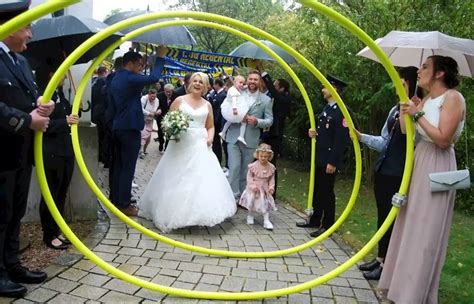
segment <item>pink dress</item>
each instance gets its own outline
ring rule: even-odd
[[[246,208],[250,211],[262,214],[277,210],[274,200],[268,189],[274,189],[275,185],[275,166],[268,162],[266,166],[261,165],[258,160],[248,165],[247,182],[246,188],[242,194],[238,204]]]

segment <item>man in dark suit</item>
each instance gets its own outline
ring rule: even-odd
[[[27,292],[26,288],[18,283],[42,283],[48,276],[43,272],[33,272],[22,266],[18,257],[19,243],[20,222],[26,210],[29,187],[32,170],[33,157],[33,130],[46,131],[49,121],[48,117],[54,108],[54,103],[37,106],[39,100],[37,87],[34,81],[31,70],[25,58],[17,53],[26,50],[26,43],[32,37],[31,28],[29,25],[9,35],[0,43],[0,141],[5,145],[0,151],[0,296],[11,297],[21,297]],[[18,1],[11,4],[0,4],[0,25],[28,9],[29,1]]]
[[[99,161],[103,163],[104,165],[108,165],[108,157],[106,153],[105,128],[105,101],[107,92],[106,91],[106,78],[108,74],[108,69],[102,66],[97,69],[98,77],[92,82],[91,95],[91,121],[96,125],[98,137],[98,153]]]
[[[164,91],[159,93],[157,97],[159,101],[159,107],[158,111],[159,115],[156,118],[158,129],[158,136],[156,140],[159,141],[159,149],[160,153],[164,153],[168,143],[167,139],[165,142],[164,134],[161,125],[162,118],[168,113],[171,104],[173,100],[174,85],[170,84],[166,84],[164,87]]]
[[[114,139],[114,148],[115,152],[113,166],[114,175],[112,179],[111,196],[114,200],[113,203],[125,214],[129,216],[136,216],[139,210],[133,205],[131,205],[131,189],[137,160],[140,148],[141,136],[141,131],[144,127],[144,117],[141,104],[141,93],[145,85],[152,84],[158,82],[164,65],[164,55],[167,49],[161,46],[158,50],[157,57],[154,68],[149,76],[140,74],[143,68],[142,58],[141,54],[130,51],[123,56],[123,69],[118,71],[112,80],[110,90],[115,110],[112,127]]]
[[[316,166],[313,203],[314,212],[309,221],[297,223],[297,227],[314,228],[318,229],[310,234],[312,237],[316,237],[323,233],[335,223],[335,198],[334,189],[336,170],[342,166],[344,153],[349,139],[349,131],[345,120],[334,98],[327,88],[323,88],[322,93],[327,102],[323,110],[319,115],[317,121],[317,130],[309,129],[308,133],[309,137],[317,139],[316,152]],[[344,88],[348,84],[330,75],[326,78],[336,89],[340,95]]]
[[[187,94],[187,88],[189,85],[190,79],[193,73],[189,72],[185,75],[184,80],[184,82],[182,86],[174,90],[172,98],[172,101],[174,101],[177,97],[182,96]]]
[[[215,128],[214,139],[212,147],[213,151],[217,157],[220,164],[222,160],[222,148],[221,139],[219,133],[222,129],[223,124],[222,123],[221,105],[227,95],[226,91],[224,89],[224,81],[218,78],[214,80],[212,95],[209,96],[209,101],[212,106],[214,118],[214,124]]]
[[[274,156],[271,162],[276,166],[277,170],[275,173],[275,191],[272,196],[276,199],[277,185],[277,177],[278,168],[276,165],[277,159],[281,153],[285,119],[289,113],[291,98],[289,94],[289,83],[283,79],[278,79],[273,82],[269,74],[263,71],[262,75],[262,79],[268,90],[272,99],[273,124],[270,128],[262,130],[262,141],[270,145],[274,153]]]

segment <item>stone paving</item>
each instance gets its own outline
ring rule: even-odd
[[[192,253],[154,240],[127,226],[114,216],[102,213],[95,230],[84,243],[107,262],[125,272],[145,280],[167,286],[203,291],[241,292],[279,289],[309,281],[330,271],[349,258],[350,251],[338,242],[336,234],[311,248],[289,256],[259,259],[241,259],[216,257]],[[42,284],[28,286],[29,292],[23,299],[0,299],[0,303],[71,303],[208,303],[217,301],[185,299],[147,290],[120,280],[108,274],[73,249],[46,269],[50,279]],[[245,214],[240,208],[236,216],[212,228],[193,227],[175,231],[165,236],[191,244],[216,249],[239,251],[270,251],[284,249],[302,244],[310,240],[308,230],[296,228],[295,223],[303,216],[291,207],[279,204],[279,209],[271,218],[276,228],[271,232],[264,229],[259,218],[254,226],[246,225]],[[297,294],[245,303],[380,303],[371,286],[355,266],[346,272],[325,284]],[[149,148],[149,154],[138,162],[135,180],[139,187],[133,190],[135,196],[139,197],[160,158],[156,143],[152,142]],[[135,218],[139,223],[155,231],[152,223],[140,218]],[[107,180],[105,170],[99,182]],[[225,303],[238,303],[235,301],[225,301]]]

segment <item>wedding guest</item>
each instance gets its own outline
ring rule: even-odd
[[[150,89],[147,95],[141,97],[141,101],[142,109],[144,117],[144,127],[141,132],[141,147],[140,158],[142,158],[147,154],[146,150],[150,142],[153,129],[153,124],[154,120],[157,115],[159,105],[159,101],[157,99],[157,91],[154,89]]]
[[[114,175],[112,179],[113,186],[111,188],[111,197],[115,199],[113,202],[124,214],[130,216],[135,216],[139,213],[137,209],[131,202],[131,189],[137,160],[140,148],[141,132],[144,126],[144,118],[141,106],[141,93],[144,86],[148,84],[153,84],[159,80],[164,63],[164,55],[167,49],[163,47],[159,47],[155,66],[150,75],[144,75],[140,74],[143,68],[142,57],[139,53],[131,52],[127,52],[123,57],[123,69],[117,71],[111,83],[110,89],[113,105],[115,109],[113,119],[113,129],[115,155],[114,156],[113,169]]]
[[[46,280],[47,276],[45,272],[31,271],[22,266],[18,255],[21,220],[26,210],[33,163],[33,131],[46,131],[49,123],[49,116],[54,108],[54,103],[40,104],[40,99],[31,69],[26,59],[19,54],[26,50],[28,41],[32,38],[31,25],[25,25],[15,32],[11,33],[0,42],[0,140],[4,145],[1,150],[0,165],[0,297],[22,297],[28,290],[20,283],[41,283]],[[0,25],[1,25],[29,9],[29,1],[12,1],[0,4]]]
[[[240,198],[239,204],[248,210],[247,220],[247,224],[252,225],[254,224],[254,213],[263,214],[263,227],[268,230],[273,230],[273,225],[269,218],[269,213],[276,210],[275,202],[273,196],[272,196],[275,190],[275,166],[270,163],[273,156],[273,152],[270,145],[262,143],[258,147],[253,155],[257,160],[248,165],[247,182],[246,188]]]
[[[316,138],[317,142],[316,149],[316,168],[315,172],[313,204],[314,212],[308,222],[300,222],[296,223],[297,227],[312,228],[318,228],[309,236],[316,237],[323,233],[335,223],[335,197],[334,188],[337,169],[343,165],[343,158],[345,149],[349,139],[349,134],[346,122],[334,98],[327,88],[323,88],[322,93],[327,103],[317,118],[317,130],[309,129],[308,134],[310,138]],[[347,85],[344,81],[340,80],[333,76],[328,75],[327,79],[336,89],[339,94],[342,94],[343,90]]]
[[[52,98],[56,103],[54,111],[50,116],[50,123],[48,128],[43,137],[43,155],[46,178],[54,201],[60,213],[63,214],[70,183],[73,175],[75,161],[72,143],[70,125],[79,123],[79,116],[71,113],[72,108],[63,91],[63,80],[59,85]],[[58,250],[67,249],[70,242],[62,235],[56,222],[50,212],[43,197],[41,197],[40,204],[40,217],[43,234],[43,241],[48,247]],[[53,73],[50,73],[48,80],[52,77]]]
[[[224,83],[222,79],[218,78],[214,80],[213,90],[208,99],[211,104],[213,109],[214,123],[215,129],[216,129],[212,148],[214,153],[217,157],[220,164],[222,161],[222,148],[221,139],[218,133],[222,131],[223,119],[221,112],[221,105],[226,97],[226,92],[224,89]],[[226,159],[227,162],[227,156]]]
[[[105,165],[110,165],[107,153],[107,142],[105,138],[106,134],[105,117],[105,109],[106,95],[107,93],[105,89],[106,85],[106,79],[110,71],[105,67],[99,67],[97,70],[97,77],[92,81],[91,96],[91,120],[96,126],[98,137],[98,152],[99,162],[101,162]]]
[[[406,146],[406,135],[402,133],[399,117],[400,117],[400,105],[397,103],[390,111],[381,132],[381,136],[376,136],[360,133],[356,130],[359,140],[370,148],[380,153],[374,167],[374,191],[377,207],[377,228],[380,228],[388,215],[392,207],[391,201],[394,194],[398,192],[404,171]],[[368,271],[363,274],[366,279],[373,280],[379,280],[383,269],[383,263],[388,249],[392,228],[391,226],[379,242],[377,258],[367,263],[360,265],[359,269],[363,271]],[[406,67],[399,70],[399,74],[404,84],[409,99],[415,95],[416,84],[417,80],[417,67]]]
[[[163,131],[161,124],[162,119],[168,112],[171,105],[173,101],[173,94],[174,86],[169,83],[164,86],[164,91],[159,93],[157,97],[159,101],[159,107],[157,111],[157,115],[155,116],[158,128],[158,137],[154,140],[159,142],[159,149],[160,153],[164,153],[165,150],[168,144],[168,139],[165,139]]]
[[[191,71],[190,73],[189,71],[185,76],[183,80],[183,84],[179,87],[173,91],[173,95],[172,96],[171,101],[174,101],[177,97],[182,96],[188,93],[188,87],[190,83],[190,79],[192,75]]]
[[[260,137],[261,129],[270,127],[273,122],[273,118],[270,98],[259,91],[261,76],[258,70],[252,70],[247,77],[247,90],[243,90],[242,94],[248,100],[250,107],[244,119],[247,124],[244,136],[246,145],[237,140],[240,135],[240,124],[232,124],[229,128],[226,137],[229,159],[229,172],[228,179],[235,197],[237,201],[241,194],[245,189],[248,166],[253,160],[253,154],[258,144]]]
[[[269,144],[274,152],[274,156],[271,163],[276,166],[277,160],[280,156],[283,146],[283,138],[285,121],[290,111],[291,96],[290,95],[290,86],[287,80],[281,78],[273,81],[270,75],[266,72],[262,72],[262,78],[262,79],[269,91],[270,96],[272,99],[272,110],[274,119],[272,126],[269,128],[263,129],[261,136],[263,142]],[[275,191],[272,197],[276,198],[277,187],[278,183],[278,171],[275,172]],[[262,71],[263,67],[260,61],[257,67]]]
[[[395,222],[379,286],[383,291],[388,291],[387,298],[397,303],[438,303],[438,295],[439,281],[446,255],[456,191],[431,192],[428,175],[435,172],[453,171],[457,169],[454,146],[463,129],[466,117],[466,104],[463,96],[455,89],[459,83],[458,63],[450,57],[435,55],[427,58],[418,71],[419,86],[427,91],[428,95],[422,100],[415,96],[409,104],[402,104],[401,112],[410,116],[416,124],[416,131],[421,140],[416,145],[413,173],[408,194],[408,203],[401,207]],[[401,116],[402,131],[405,132],[404,118]]]

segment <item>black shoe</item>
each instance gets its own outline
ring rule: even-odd
[[[59,240],[61,243],[58,245],[54,245],[53,242],[54,239],[50,241],[45,241],[45,245],[50,248],[57,250],[64,250],[68,249],[68,245],[59,239],[59,237],[55,239]]]
[[[304,221],[300,221],[302,222],[297,222],[296,225],[297,227],[304,228],[319,228],[320,225],[316,225],[312,223]]]
[[[311,237],[317,237],[324,233],[327,229],[323,227],[320,228],[315,231],[311,233],[310,234]]]
[[[26,287],[12,281],[7,277],[3,277],[1,278],[0,279],[0,297],[10,297],[17,298],[21,297],[26,294],[27,290]]]
[[[372,271],[380,267],[380,262],[375,259],[373,259],[373,260],[367,263],[363,264],[358,267],[360,271]]]
[[[44,282],[47,278],[47,274],[44,272],[39,272],[31,271],[24,267],[20,265],[8,270],[9,277],[10,277],[13,282],[20,283],[26,283],[31,284],[36,283],[40,283]]]
[[[363,273],[364,278],[365,278],[368,280],[379,280],[381,276],[383,269],[383,267],[379,266],[373,270],[372,271]]]
[[[57,237],[62,243],[69,245],[71,244],[71,240],[70,242],[66,237],[61,234]]]

